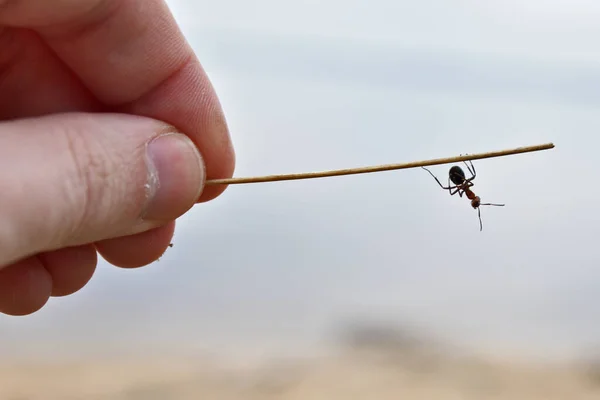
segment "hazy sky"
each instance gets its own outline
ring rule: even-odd
[[[483,207],[483,233],[467,199],[447,195],[426,172],[420,169],[329,179],[232,186],[218,200],[198,207],[180,220],[173,247],[161,261],[144,270],[122,271],[102,263],[93,282],[78,295],[52,302],[45,310],[25,318],[0,317],[0,350],[20,354],[18,344],[27,341],[28,352],[60,341],[74,346],[121,346],[147,350],[158,344],[166,348],[197,346],[217,351],[276,345],[309,345],[349,319],[372,318],[417,325],[450,339],[482,346],[544,352],[579,351],[600,344],[600,252],[596,245],[600,230],[600,199],[595,148],[600,144],[600,24],[600,3],[589,0],[518,1],[514,0],[395,1],[313,0],[300,2],[223,0],[211,3],[188,0],[170,0],[170,5],[215,85],[227,116],[237,153],[237,176],[319,170],[415,160],[552,142],[558,147],[551,151],[476,162],[475,191],[486,201],[506,203],[506,208]],[[444,179],[449,166],[437,166],[432,170]]]

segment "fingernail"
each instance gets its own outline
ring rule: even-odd
[[[155,138],[147,145],[148,181],[146,185],[147,195],[147,203],[142,216],[143,220],[170,221],[180,216],[192,207],[201,194],[205,180],[205,172],[204,163],[201,156],[193,142],[185,135],[177,133],[170,133]]]

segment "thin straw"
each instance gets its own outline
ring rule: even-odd
[[[554,148],[554,143],[548,143],[539,145],[516,148],[498,151],[427,160],[410,162],[405,163],[391,164],[345,169],[315,172],[285,174],[262,176],[207,180],[207,185],[256,183],[319,178],[348,175],[378,172],[421,167],[426,166],[454,163],[464,161],[506,156],[524,153],[546,150]]]

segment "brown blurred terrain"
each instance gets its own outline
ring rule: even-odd
[[[383,399],[478,399],[583,400],[600,398],[600,366],[534,364],[472,356],[450,351],[430,342],[418,340],[402,332],[382,329],[358,329],[345,336],[343,346],[331,356],[301,360],[273,361],[243,366],[181,357],[90,361],[65,363],[18,363],[5,361],[0,368],[0,400],[92,399],[97,400],[212,399],[216,400],[301,399]]]

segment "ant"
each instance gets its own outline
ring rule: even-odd
[[[482,231],[482,224],[480,211],[479,207],[482,205],[501,206],[505,206],[505,204],[481,203],[481,199],[470,188],[475,184],[472,182],[476,176],[475,168],[473,165],[472,161],[469,160],[470,165],[464,162],[472,177],[467,179],[465,173],[461,167],[457,166],[452,166],[449,171],[448,182],[448,187],[444,187],[435,175],[430,172],[427,168],[423,167],[437,182],[440,186],[442,188],[449,191],[451,196],[457,193],[462,199],[463,192],[470,201],[473,208],[478,210],[478,214],[480,225],[480,231]],[[454,186],[449,185],[451,180]]]

